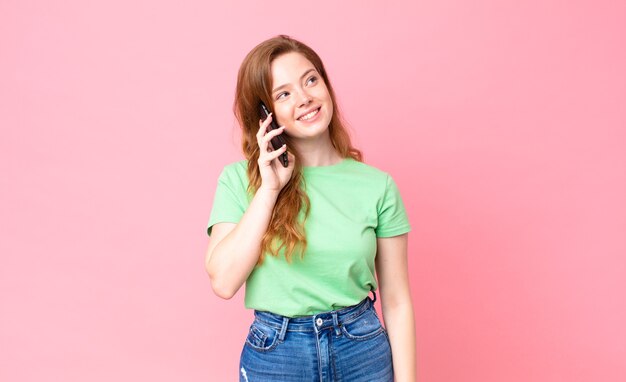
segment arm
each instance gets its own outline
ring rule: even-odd
[[[416,342],[414,314],[410,291],[407,267],[407,250],[408,234],[398,236],[377,239],[377,253],[375,261],[379,285],[383,315],[391,345],[395,378],[396,382],[416,382]]]
[[[273,119],[271,115],[264,121],[259,121],[260,126],[256,136],[260,151],[258,165],[262,180],[262,184],[256,192],[247,209],[238,223],[219,223],[214,225],[212,229],[212,235],[205,258],[205,268],[211,280],[211,284],[215,293],[222,298],[229,299],[233,297],[247,279],[256,264],[261,253],[261,243],[270,221],[276,201],[281,190],[291,178],[295,160],[294,156],[286,151],[286,145],[276,150],[269,149],[269,143],[272,138],[281,134],[284,128],[275,129],[266,133],[267,128]],[[286,152],[289,158],[289,164],[287,168],[283,167],[276,158]]]
[[[267,190],[260,188],[255,195],[239,223],[219,223],[214,225],[212,229],[212,235],[205,258],[205,268],[210,278],[212,287],[217,296],[227,299],[233,297],[246,280],[256,264],[260,255],[262,238],[267,229],[278,194],[278,191]]]

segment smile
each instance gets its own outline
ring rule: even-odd
[[[299,121],[306,121],[310,120],[315,117],[318,113],[320,109],[321,108],[316,108],[318,109],[314,110],[307,114],[298,118]]]

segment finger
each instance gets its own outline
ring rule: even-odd
[[[277,150],[275,150],[264,153],[259,156],[258,163],[261,165],[270,165],[274,159],[278,158],[282,153],[284,153],[286,149],[286,145],[284,145]]]
[[[259,153],[259,161],[262,162],[267,163],[271,162],[272,159],[269,155],[276,151],[270,143],[266,142],[262,144],[265,145],[265,150],[261,149]]]
[[[271,152],[270,152],[265,156],[267,161],[271,161],[277,158],[285,152],[287,148],[285,144],[278,149]]]
[[[285,129],[285,127],[283,126],[276,129],[272,130],[265,134],[263,138],[266,141],[271,141],[271,139],[281,134],[282,134]]]
[[[265,121],[260,121],[260,126],[256,136],[258,145],[261,153],[268,150],[269,146],[268,142],[263,139],[264,134],[265,135],[267,128],[271,122],[272,115],[270,114],[266,119]]]
[[[272,113],[270,113],[268,117],[263,121],[264,120],[259,120],[259,123],[260,127],[257,133],[257,138],[259,139],[264,136],[268,127],[272,120]]]

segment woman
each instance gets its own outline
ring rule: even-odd
[[[361,153],[352,146],[338,110],[333,90],[321,60],[311,48],[287,36],[281,35],[261,43],[246,56],[239,70],[234,111],[243,131],[243,150],[246,160],[227,165],[220,175],[207,231],[211,238],[207,251],[205,264],[214,293],[229,300],[245,282],[245,306],[254,310],[254,318],[240,357],[240,381],[394,381],[414,381],[416,377],[414,320],[407,273],[407,234],[410,228],[399,192],[392,178],[386,173],[361,162]],[[382,326],[373,305],[379,288],[386,329]],[[273,149],[270,139],[280,134],[287,145]],[[274,112],[262,120],[259,110],[261,101]],[[267,129],[274,118],[281,127],[274,130]],[[289,165],[285,168],[279,157],[286,152]]]

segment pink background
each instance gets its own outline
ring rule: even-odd
[[[376,2],[370,1],[214,3],[203,1],[37,1],[5,0],[0,3],[0,255],[0,381],[236,381],[239,353],[253,313],[243,308],[243,288],[230,302],[214,297],[202,264],[208,239],[205,230],[218,175],[224,165],[239,158],[238,133],[231,109],[238,66],[246,53],[262,40],[283,32],[300,39],[316,49],[325,62],[358,147],[364,150],[366,162],[393,174],[401,190],[413,228],[410,237],[410,275],[415,307],[420,381],[625,381],[626,371],[626,3],[615,1],[539,1],[457,0]]]

